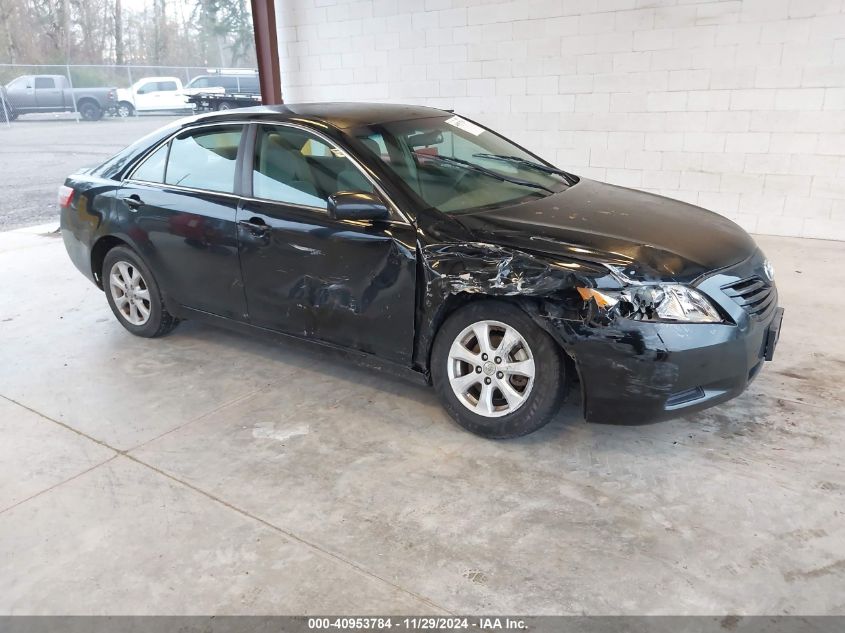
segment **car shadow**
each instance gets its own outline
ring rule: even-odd
[[[454,425],[455,430],[462,431],[441,407],[434,388],[418,382],[410,373],[406,376],[395,372],[390,364],[380,368],[377,360],[369,362],[362,361],[356,354],[335,349],[294,337],[274,339],[227,329],[196,321],[184,321],[167,339],[187,338],[198,342],[209,341],[273,362],[282,363],[286,366],[311,371],[317,371],[328,377],[346,382],[369,387],[408,399],[420,405],[437,407],[444,423]],[[537,442],[546,443],[566,434],[569,426],[584,422],[581,410],[578,386],[570,391],[564,405],[549,424],[534,433],[512,441],[528,445]]]

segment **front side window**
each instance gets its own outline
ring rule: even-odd
[[[35,79],[35,89],[55,89],[55,83],[54,79],[40,77]]]
[[[207,77],[197,77],[188,84],[187,88],[205,88],[209,87],[209,81]]]
[[[318,137],[304,130],[285,126],[263,126],[258,129],[253,166],[253,195],[257,198],[326,209],[329,196],[341,191],[358,191],[373,192],[373,186],[342,150],[329,144]]]
[[[239,145],[242,133],[242,126],[236,125],[183,132],[171,141],[171,146],[165,174],[165,184],[229,193],[234,191],[235,168]]]
[[[547,196],[568,188],[570,181],[566,174],[558,173],[503,137],[457,116],[445,116],[394,122],[359,129],[352,132],[374,156],[381,160],[418,195],[424,204],[448,213],[507,205]]]

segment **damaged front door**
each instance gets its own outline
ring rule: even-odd
[[[415,237],[413,228],[403,221],[333,220],[327,213],[327,197],[339,191],[373,191],[372,185],[342,151],[312,133],[294,126],[270,125],[258,127],[251,162],[248,157],[244,168],[252,170],[252,197],[244,200],[238,213],[240,253],[250,320],[255,325],[310,338],[315,338],[376,355],[395,362],[410,363],[414,333],[415,289]]]

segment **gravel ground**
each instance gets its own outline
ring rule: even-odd
[[[0,231],[45,223],[57,219],[56,192],[67,175],[80,168],[98,164],[135,140],[176,118],[171,116],[148,116],[126,119],[106,119],[96,122],[77,122],[65,115],[27,115],[7,126],[0,123],[0,218]]]

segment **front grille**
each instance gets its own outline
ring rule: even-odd
[[[758,319],[765,319],[777,305],[777,294],[774,287],[769,283],[757,276],[752,276],[721,287],[722,290],[737,303],[751,316]]]

